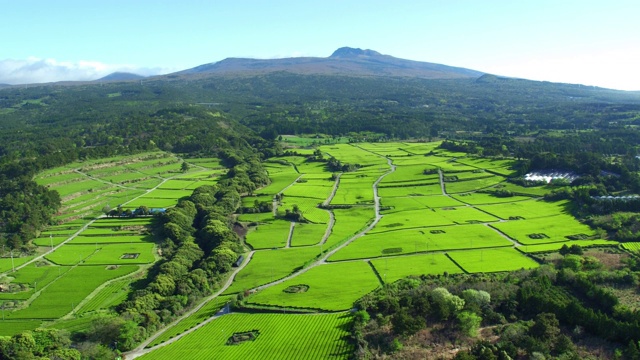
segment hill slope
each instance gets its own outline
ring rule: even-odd
[[[331,56],[326,58],[312,57],[305,57],[273,59],[228,58],[219,62],[201,65],[197,67],[179,72],[178,74],[247,74],[251,75],[285,71],[297,74],[312,74],[335,75],[412,77],[427,79],[443,79],[476,78],[484,74],[474,70],[424,62],[414,61],[396,58],[388,55],[383,55],[375,51],[344,47],[335,51]]]
[[[96,80],[96,81],[100,82],[111,81],[118,81],[137,80],[145,78],[144,76],[138,75],[133,73],[123,72],[115,72],[106,76]]]

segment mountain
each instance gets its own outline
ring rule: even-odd
[[[3,88],[13,86],[9,84],[0,83],[0,88]]]
[[[364,50],[357,48],[343,47],[338,49],[330,56],[326,58],[314,57],[299,57],[293,58],[269,59],[228,58],[218,62],[202,65],[176,73],[181,75],[200,74],[217,74],[250,75],[263,74],[284,71],[297,74],[368,76],[389,77],[409,77],[427,79],[445,79],[478,78],[484,74],[478,71],[432,63],[407,60],[381,54],[373,50]]]
[[[118,81],[137,80],[145,78],[144,76],[126,72],[114,72],[102,78],[96,80],[94,80],[99,82],[114,81]]]

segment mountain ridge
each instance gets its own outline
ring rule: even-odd
[[[374,50],[345,47],[341,47],[335,51],[328,57],[297,57],[273,59],[229,58],[213,63],[205,64],[171,74],[173,75],[244,74],[253,75],[284,71],[299,74],[319,74],[334,75],[411,77],[429,79],[477,78],[485,74],[479,71],[440,64],[402,59],[388,55],[384,55]]]

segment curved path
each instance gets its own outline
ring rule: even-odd
[[[251,290],[253,292],[259,291],[284,282],[305,273],[311,269],[319,265],[325,264],[328,258],[354,241],[363,236],[374,227],[375,227],[382,217],[380,213],[380,198],[378,194],[378,185],[383,178],[396,170],[396,166],[392,164],[392,160],[387,157],[387,161],[391,169],[383,174],[375,181],[373,185],[375,213],[376,215],[374,221],[370,223],[367,227],[340,245],[328,252],[319,259],[310,265],[288,276],[276,281],[263,285],[257,287]]]
[[[320,242],[321,247],[325,244],[332,232],[333,228],[335,224],[335,216],[332,210],[327,210],[330,217],[328,225],[324,235]],[[322,203],[323,207],[329,205],[335,196],[339,186],[340,176],[341,178],[342,173],[338,173],[332,191],[328,198]]]
[[[204,299],[200,304],[178,318],[143,342],[134,349],[129,352],[123,353],[125,359],[133,359],[143,355],[154,350],[172,343],[180,339],[184,336],[204,326],[218,317],[228,313],[226,312],[220,312],[188,330],[162,343],[147,349],[144,348],[147,346],[166,331],[174,326],[186,318],[192,315],[199,310],[210,301],[222,294],[233,282],[236,276],[250,261],[255,252],[256,251],[250,251],[247,255],[245,260],[242,265],[235,269],[231,274],[223,286],[215,293]]]
[[[198,325],[178,335],[167,341],[147,349],[145,347],[166,331],[182,320],[192,315],[205,304],[221,294],[231,285],[237,273],[243,269],[249,262],[255,251],[251,251],[248,255],[243,264],[233,272],[222,288],[217,292],[208,297],[198,306],[185,314],[146,340],[133,350],[123,354],[128,359],[133,359],[148,353],[156,349],[167,345],[179,340],[184,336],[196,330],[214,320],[223,314],[217,314],[204,321]],[[378,185],[383,178],[396,170],[396,166],[392,164],[391,158],[386,158],[390,169],[379,177],[372,186],[374,194],[375,213],[376,215],[373,222],[360,232],[349,239],[339,246],[330,251],[310,265],[284,278],[255,288],[250,291],[255,292],[273,286],[300,275],[319,265],[325,264],[327,259],[338,251],[345,247],[365,234],[369,231],[379,222],[382,217],[380,213],[380,198],[378,194]],[[330,198],[332,199],[337,189],[337,181]],[[298,179],[281,191],[281,193],[294,184],[302,175]],[[333,224],[332,220],[329,226],[330,229]],[[333,215],[330,211],[331,219],[333,220]],[[295,225],[292,223],[291,231]]]

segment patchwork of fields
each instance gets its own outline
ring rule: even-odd
[[[562,245],[608,245],[614,242],[599,239],[597,233],[571,216],[569,202],[544,202],[540,197],[553,189],[545,186],[526,188],[505,181],[512,173],[513,160],[476,158],[438,148],[438,143],[369,143],[347,144],[338,142],[317,146],[325,158],[333,157],[357,170],[343,173],[329,171],[324,162],[308,161],[303,155],[272,158],[264,164],[273,182],[241,200],[244,207],[266,202],[274,205],[271,212],[238,214],[237,220],[247,226],[246,244],[251,251],[230,284],[200,310],[169,328],[153,341],[143,359],[184,358],[302,358],[348,358],[352,350],[344,339],[349,310],[355,300],[383,285],[410,276],[509,271],[539,266],[527,253],[558,250]],[[3,329],[6,335],[73,313],[90,315],[125,301],[131,281],[131,274],[154,263],[160,254],[147,229],[152,218],[97,218],[105,205],[132,210],[140,206],[165,209],[201,185],[214,183],[225,173],[217,159],[188,160],[191,166],[187,173],[180,172],[181,160],[158,152],[135,157],[101,160],[50,170],[37,177],[40,183],[59,190],[65,207],[57,219],[62,223],[47,230],[34,242],[44,250],[56,249],[9,276],[27,290],[10,294],[0,293],[12,331]],[[335,312],[331,314],[226,314],[185,335],[185,331],[207,320],[237,294],[242,294],[247,306],[281,311]],[[92,278],[61,301],[53,299],[61,290],[84,276]],[[78,318],[52,325],[72,328],[82,326]],[[237,332],[253,340],[229,345]],[[306,221],[292,223],[290,214],[298,211]],[[12,265],[0,258],[0,271],[10,270]],[[288,141],[306,144],[313,141],[290,137]],[[18,257],[15,266],[31,260]],[[310,149],[300,149],[299,154],[311,154]],[[142,355],[141,348],[130,355]],[[514,195],[505,197],[505,189]]]
[[[189,171],[182,171],[182,160],[171,154],[158,152],[75,163],[45,171],[36,177],[38,183],[56,190],[60,193],[63,205],[56,219],[59,224],[48,228],[33,243],[38,246],[39,256],[8,258],[0,258],[0,271],[5,272],[0,279],[9,286],[10,291],[0,292],[4,322],[0,335],[9,335],[43,325],[75,329],[86,328],[94,316],[123,302],[128,296],[133,275],[147,268],[159,258],[158,249],[150,233],[151,216],[131,217],[119,215],[138,208],[159,209],[174,206],[180,198],[188,196],[198,186],[215,183],[226,171],[217,159],[188,159]],[[110,210],[116,216],[104,216]],[[75,314],[86,317],[74,319]],[[64,317],[71,320],[59,320]]]

